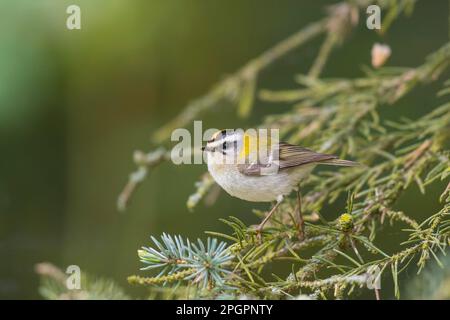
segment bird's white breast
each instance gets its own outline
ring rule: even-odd
[[[279,171],[273,175],[259,176],[248,176],[240,173],[236,165],[232,164],[218,164],[208,161],[208,170],[217,183],[232,196],[248,201],[259,202],[268,202],[276,200],[281,195],[287,195],[295,188],[301,180],[306,175],[314,168],[314,164]]]

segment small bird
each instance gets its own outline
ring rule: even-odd
[[[321,164],[340,166],[358,166],[357,162],[339,159],[334,155],[319,153],[300,146],[278,141],[276,139],[259,134],[254,130],[249,133],[249,131],[227,129],[216,132],[202,149],[207,155],[208,171],[217,183],[230,195],[247,201],[258,202],[269,202],[276,201],[276,203],[255,231],[260,235],[265,224],[270,218],[285,196],[289,195],[293,190],[297,190],[297,205],[299,238],[304,239],[303,222],[301,210],[300,182],[313,170],[316,165]],[[262,147],[266,149],[261,151]]]

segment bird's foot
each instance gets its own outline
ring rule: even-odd
[[[257,226],[255,230],[256,232],[256,240],[258,244],[262,244],[262,238],[263,224],[262,226],[261,224]]]
[[[299,224],[298,227],[298,239],[299,241],[303,241],[305,239],[304,226],[304,225]]]
[[[298,237],[299,241],[303,241],[305,239],[304,226],[304,220],[302,214],[302,204],[300,190],[300,186],[297,192],[297,199],[298,201],[296,209],[297,209],[298,217],[298,222],[297,226],[298,230]]]

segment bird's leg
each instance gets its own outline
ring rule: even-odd
[[[304,240],[305,235],[304,232],[304,222],[302,214],[301,203],[302,205],[301,199],[301,195],[300,188],[298,188],[297,192],[297,196],[298,206],[297,204],[298,210],[298,237],[300,241]]]
[[[261,233],[264,226],[276,210],[277,208],[281,203],[283,199],[283,196],[279,196],[276,203],[270,211],[263,220],[258,226],[256,230],[259,240],[261,240]]]

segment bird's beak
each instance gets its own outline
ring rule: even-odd
[[[202,146],[201,150],[204,151],[211,151],[211,147],[210,149],[207,145],[203,146]]]

